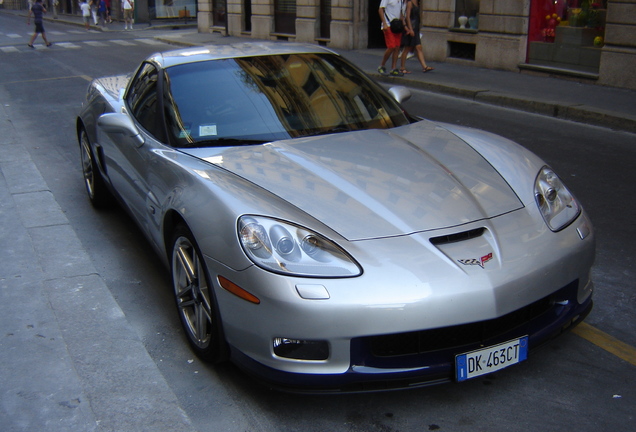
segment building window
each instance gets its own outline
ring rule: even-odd
[[[478,26],[478,19],[480,0],[455,0],[456,4],[455,11],[455,19],[452,27],[469,30],[477,30]]]
[[[285,34],[295,34],[296,6],[296,0],[275,0],[275,7],[274,11],[275,15],[275,32]]]
[[[466,60],[475,60],[476,49],[476,45],[472,43],[467,43],[448,41],[449,53],[449,57],[461,59]]]
[[[320,0],[320,38],[326,39],[330,38],[331,10],[331,0]]]
[[[594,74],[598,73],[600,63],[601,49],[604,43],[604,32],[607,1],[575,0],[533,0],[531,4],[528,38],[528,63],[535,65],[575,71]]]
[[[196,0],[155,0],[148,2],[149,15],[151,19],[158,18],[189,18],[187,17],[196,18]]]
[[[226,14],[227,6],[227,0],[213,0],[213,25],[216,26],[222,27],[226,26],[227,20]]]
[[[253,0],[245,0],[243,1],[244,21],[244,31],[249,32],[251,32],[252,29],[251,24],[252,13],[251,8],[251,1]]]

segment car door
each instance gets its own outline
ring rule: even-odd
[[[160,165],[164,162],[157,150],[170,150],[161,143],[165,140],[165,131],[164,120],[161,114],[161,72],[153,63],[144,63],[138,70],[125,95],[126,109],[138,128],[143,140],[130,139],[120,134],[107,134],[103,132],[100,140],[109,177],[113,186],[124,202],[133,217],[152,239],[157,236],[152,232],[157,229],[158,222],[154,219],[159,216],[156,211],[158,199],[148,184],[152,172],[162,172]]]

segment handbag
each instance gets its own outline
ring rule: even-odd
[[[393,33],[398,34],[400,34],[404,32],[404,25],[403,21],[398,18],[396,18],[390,21],[390,29]],[[384,12],[385,16],[388,21],[388,17],[385,10]]]
[[[393,33],[399,34],[404,32],[404,24],[402,20],[395,18],[397,19],[393,19],[390,23],[390,28]]]

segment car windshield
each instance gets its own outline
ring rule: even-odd
[[[220,146],[253,144],[314,135],[375,128],[390,128],[406,124],[408,120],[399,105],[375,83],[337,55],[328,54],[287,54],[197,62],[170,67],[166,70],[165,81],[168,91],[164,100],[166,119],[171,143],[178,147]]]

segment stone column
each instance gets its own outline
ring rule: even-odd
[[[499,69],[516,70],[519,64],[525,62],[527,47],[527,38],[530,9],[530,0],[481,0],[479,16],[478,35],[477,41],[478,47],[475,60],[476,66]]]
[[[243,9],[243,4],[242,0],[227,0],[227,17],[226,15],[228,34],[234,36],[240,36],[244,30],[243,25],[242,17]]]
[[[197,28],[199,32],[204,33],[211,33],[212,31],[213,19],[211,11],[212,9],[212,0],[197,0]]]
[[[359,9],[360,1],[332,0],[332,5],[330,31],[330,41],[329,46],[336,48],[350,49],[354,48],[354,33],[355,21],[353,12],[355,8]]]
[[[270,39],[270,35],[274,30],[274,0],[253,0],[252,5],[252,38],[261,39]]]
[[[599,74],[599,83],[602,84],[636,90],[636,80],[634,72],[636,68],[636,40],[635,36],[636,18],[636,6],[634,0],[609,0],[607,8],[607,13],[604,44],[602,50]]]
[[[300,42],[313,43],[315,42],[318,31],[318,26],[319,0],[297,0],[296,21],[296,41]]]

